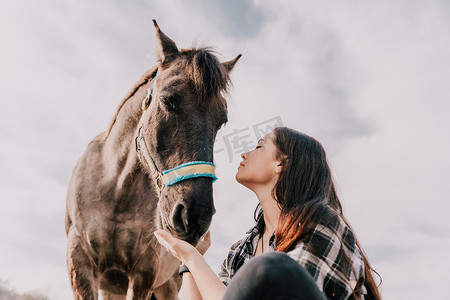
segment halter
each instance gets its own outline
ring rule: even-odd
[[[143,117],[150,104],[156,81],[159,75],[159,69],[154,78],[151,87],[147,88],[147,93],[142,103],[142,107],[143,111],[141,119],[138,126],[138,132],[135,139],[136,145],[136,150],[140,157],[143,157],[150,169],[152,177],[156,187],[158,197],[161,197],[161,191],[163,187],[173,185],[183,180],[192,178],[205,177],[213,178],[213,182],[218,179],[215,174],[215,166],[213,163],[204,161],[194,161],[182,164],[174,168],[160,172],[159,171],[153,159],[150,154],[142,133],[143,123],[144,122]]]

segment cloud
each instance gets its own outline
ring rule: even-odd
[[[267,12],[250,0],[212,1],[197,0],[194,1],[196,8],[203,12],[203,16],[211,16],[210,20],[218,24],[223,29],[220,34],[226,34],[239,41],[250,39],[260,34],[264,24],[267,22],[268,16]]]
[[[8,288],[6,283],[2,281],[0,281],[0,298],[6,300],[45,300],[49,299],[45,296],[39,293],[33,293],[19,294],[16,292]]]

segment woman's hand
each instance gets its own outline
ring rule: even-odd
[[[175,238],[168,232],[161,230],[157,230],[154,234],[159,242],[167,249],[167,251],[183,262],[190,269],[190,274],[187,279],[183,279],[183,285],[187,289],[182,292],[186,295],[194,297],[193,299],[200,299],[199,291],[203,299],[222,299],[225,292],[226,287],[219,279],[214,272],[209,266],[201,254],[204,254],[211,244],[210,234],[209,231],[199,243],[198,242],[197,248],[182,240]]]
[[[180,239],[173,237],[169,232],[162,230],[158,230],[154,233],[159,243],[166,248],[168,252],[184,263],[187,264],[191,260],[197,255],[203,255],[207,250],[211,244],[210,235],[209,230],[203,239],[198,243],[197,248],[186,242]]]
[[[201,255],[204,255],[211,245],[211,235],[209,229],[208,231],[202,240],[200,240],[196,247],[196,248]]]
[[[169,253],[170,253],[178,259],[185,263],[199,252],[190,244],[180,239],[173,237],[169,232],[162,230],[158,230],[154,232],[154,233],[159,243],[166,248]]]

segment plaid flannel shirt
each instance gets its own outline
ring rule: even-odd
[[[287,254],[305,268],[312,276],[316,282],[320,290],[324,292],[329,299],[355,299],[352,293],[358,286],[363,294],[367,293],[364,284],[364,261],[355,241],[354,235],[339,216],[334,220],[327,220],[332,229],[324,226],[322,222],[317,225],[312,234],[306,241],[298,243],[294,249]],[[259,237],[259,233],[264,227],[264,221],[261,216],[254,227],[248,231],[246,236],[241,240],[232,245],[227,257],[222,264],[219,276],[220,280],[227,286],[240,267],[249,260],[254,257],[254,250]],[[351,266],[347,270],[343,270],[341,261],[342,257],[342,250],[350,260]],[[323,253],[324,259],[319,258],[307,249],[305,243],[311,244],[314,248]],[[275,244],[274,234],[270,239],[269,244],[269,250],[274,252]]]

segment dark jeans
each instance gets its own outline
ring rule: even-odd
[[[278,252],[270,252],[256,257],[252,259],[240,268],[229,284],[223,299],[226,300],[262,300],[266,299],[275,300],[327,300],[326,296],[321,292],[311,275],[297,262],[284,253]]]

